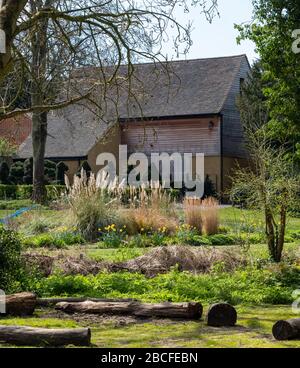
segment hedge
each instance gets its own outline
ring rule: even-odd
[[[33,190],[33,186],[31,185],[10,185],[0,184],[0,200],[15,199],[19,199],[23,200],[26,199],[30,199],[32,196]],[[57,199],[64,191],[65,193],[66,187],[63,185],[48,185],[46,186],[47,194],[47,198],[48,200],[52,200]]]

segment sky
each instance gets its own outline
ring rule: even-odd
[[[243,54],[247,54],[250,62],[253,62],[257,57],[255,50],[255,45],[249,41],[242,41],[241,45],[237,45],[236,39],[238,32],[234,28],[234,24],[250,23],[252,16],[252,0],[218,0],[218,9],[221,17],[215,17],[211,24],[206,20],[204,15],[200,15],[199,8],[192,8],[188,15],[181,10],[176,12],[176,19],[182,24],[186,24],[188,19],[193,22],[193,29],[192,36],[193,44],[190,49],[186,59],[226,56]],[[171,45],[168,45],[166,51],[171,59],[172,52]],[[181,55],[178,59],[184,59],[185,57]]]

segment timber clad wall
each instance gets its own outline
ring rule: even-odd
[[[186,119],[162,121],[154,121],[144,124],[136,122],[130,123],[122,127],[122,144],[127,144],[129,153],[140,151],[148,155],[152,152],[163,153],[161,152],[172,153],[176,152],[183,153],[205,153],[206,156],[216,156],[220,155],[220,128],[219,117],[209,118]]]
[[[249,72],[249,65],[247,59],[243,57],[240,68],[236,75],[221,113],[223,114],[223,127],[222,131],[223,137],[223,155],[226,156],[239,158],[243,158],[248,157],[244,146],[244,141],[243,130],[240,118],[240,114],[237,105],[237,99],[240,94],[241,80],[242,79],[246,80]]]

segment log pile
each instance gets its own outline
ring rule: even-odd
[[[0,341],[6,343],[12,344],[20,346],[49,346],[53,347],[69,345],[82,346],[89,346],[91,339],[91,332],[89,328],[59,329],[33,328],[31,327],[15,326],[0,326]]]
[[[276,340],[285,340],[300,339],[300,318],[297,319],[281,320],[275,323],[272,330],[273,335]]]
[[[149,304],[134,302],[100,302],[86,301],[84,302],[77,302],[73,303],[67,302],[61,302],[56,305],[56,309],[68,313],[78,313],[99,314],[122,315],[130,315],[140,317],[176,318],[194,320],[200,319],[202,315],[203,309],[202,304],[193,302],[189,303],[171,303]]]

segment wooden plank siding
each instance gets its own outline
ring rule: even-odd
[[[135,122],[122,124],[122,131],[121,140],[122,144],[128,144],[128,153],[137,152],[142,152],[148,155],[155,152],[160,153],[165,152],[170,154],[175,152],[184,153],[203,153],[207,156],[219,156],[221,152],[220,137],[220,120],[217,115],[215,118],[195,118],[191,119],[165,120],[146,122]]]
[[[222,131],[222,137],[223,155],[228,157],[243,158],[247,158],[247,153],[244,144],[244,137],[243,130],[240,118],[240,114],[237,105],[237,99],[240,94],[241,80],[246,80],[249,73],[250,69],[247,59],[243,58],[240,68],[236,75],[223,108],[221,112],[223,116],[222,122],[223,126]]]

